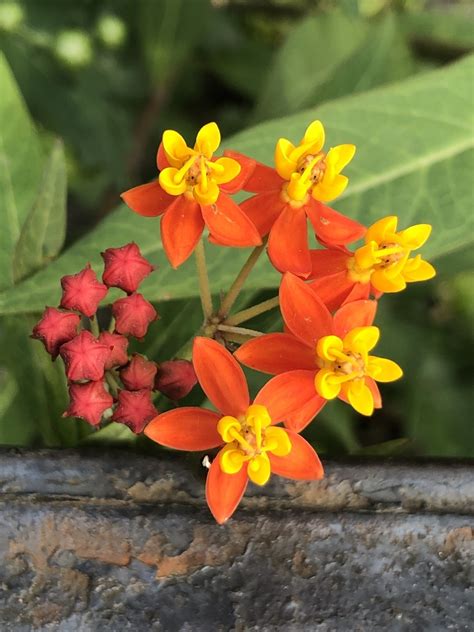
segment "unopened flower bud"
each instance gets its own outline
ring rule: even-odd
[[[105,363],[108,357],[110,350],[106,345],[101,343],[88,331],[84,331],[68,342],[62,345],[59,352],[65,364],[67,378],[72,381],[87,380],[97,381],[102,379],[104,374]]]
[[[151,401],[151,392],[148,388],[136,391],[131,391],[123,390],[119,392],[117,406],[111,420],[120,423],[127,425],[133,432],[137,434],[141,432],[147,424],[152,419],[158,414]]]
[[[157,313],[151,304],[139,293],[135,293],[116,301],[112,304],[112,312],[116,322],[115,328],[116,332],[126,335],[131,335],[139,339],[143,338],[146,335],[149,324],[157,318]]]
[[[154,379],[157,372],[157,364],[151,361],[138,354],[134,354],[129,364],[120,370],[120,378],[126,389],[134,391],[145,389],[152,390],[154,383]]]
[[[128,361],[128,355],[127,350],[129,342],[127,338],[121,335],[105,331],[100,333],[98,339],[100,343],[107,345],[109,350],[109,354],[105,364],[105,369],[108,370],[118,366],[124,366]]]
[[[186,396],[192,389],[196,383],[197,379],[192,363],[187,360],[178,360],[164,361],[159,364],[157,374],[155,380],[155,390],[159,391],[170,399],[176,401]]]
[[[113,405],[113,397],[105,390],[103,380],[98,381],[94,381],[83,384],[71,384],[69,387],[70,405],[63,415],[63,417],[78,417],[83,419],[93,426],[97,426],[100,423],[103,413]]]
[[[123,290],[128,294],[135,292],[141,283],[155,268],[142,256],[139,247],[133,242],[118,248],[109,248],[101,254],[105,264],[102,279],[105,284],[109,287],[117,287]]]
[[[108,292],[108,288],[103,284],[99,282],[94,271],[88,265],[78,273],[73,275],[68,275],[61,278],[61,284],[63,291],[60,306],[66,309],[78,311],[88,317],[92,317],[96,312],[99,304]]]
[[[61,311],[53,307],[46,307],[42,317],[33,329],[31,337],[42,341],[47,351],[55,359],[59,353],[60,346],[73,338],[77,335],[80,322],[80,316],[74,313]]]

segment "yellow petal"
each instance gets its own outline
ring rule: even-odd
[[[368,416],[372,415],[374,410],[374,401],[372,393],[363,380],[354,380],[347,385],[347,397],[349,402],[356,411],[363,415]]]
[[[271,425],[272,421],[267,408],[264,405],[253,404],[249,406],[246,412],[245,417],[247,423],[254,428],[258,424],[260,428],[266,428]]]
[[[414,258],[408,260],[402,272],[404,279],[408,282],[415,282],[424,281],[433,278],[436,274],[435,268],[428,262],[422,259],[420,255],[418,255]]]
[[[388,276],[385,269],[378,269],[373,272],[370,281],[374,288],[381,292],[393,293],[401,291],[406,288],[406,283],[404,278],[401,273],[397,276],[392,278]]]
[[[347,177],[342,175],[336,175],[330,180],[327,178],[325,173],[322,180],[312,188],[312,195],[314,199],[323,202],[329,202],[340,196],[346,188],[349,181]]]
[[[407,251],[400,260],[396,262],[390,264],[384,268],[378,268],[384,270],[388,279],[394,279],[400,275],[405,267],[409,256]]]
[[[351,330],[345,337],[343,343],[345,349],[351,350],[357,353],[366,353],[375,347],[380,337],[380,331],[378,327],[374,326],[369,326],[365,327],[357,327]]]
[[[271,472],[271,466],[267,454],[263,453],[254,457],[248,462],[247,473],[251,481],[260,486],[265,485],[269,480]]]
[[[321,150],[324,144],[325,140],[325,132],[323,124],[319,120],[315,120],[308,126],[306,130],[303,138],[300,144],[307,144],[309,143],[314,144],[315,150],[317,152]]]
[[[354,256],[355,262],[358,268],[369,269],[373,267],[377,261],[376,257],[374,253],[378,248],[376,241],[372,241],[359,248],[354,252]]]
[[[290,453],[292,445],[287,432],[282,428],[273,426],[267,429],[265,433],[265,441],[264,445],[268,450],[270,452],[276,456],[283,457]]]
[[[369,356],[366,368],[367,374],[375,380],[381,382],[389,382],[394,381],[402,377],[403,372],[399,365],[389,359],[381,358],[373,356]]]
[[[199,131],[196,138],[195,150],[202,154],[209,159],[210,159],[219,146],[221,141],[221,136],[219,128],[214,121],[203,126]]]
[[[175,177],[178,171],[175,167],[168,167],[161,171],[159,175],[159,183],[161,186],[168,194],[177,196],[183,194],[187,189],[187,184],[185,179],[183,179],[178,183],[175,182]]]
[[[293,172],[296,168],[296,160],[291,159],[291,154],[295,147],[291,142],[281,137],[277,142],[275,149],[274,157],[276,170],[283,179],[288,180]]]
[[[213,165],[217,165],[223,169],[212,173],[212,177],[217,184],[221,184],[229,182],[239,175],[241,168],[240,164],[235,160],[231,158],[226,157],[222,157],[209,164]]]
[[[200,204],[205,205],[209,205],[213,204],[217,201],[220,192],[219,188],[214,179],[208,179],[205,188],[201,182],[193,188],[193,194],[196,201]]]
[[[419,224],[410,227],[398,233],[401,245],[406,248],[411,250],[419,248],[427,241],[431,233],[432,227],[428,224]]]
[[[173,130],[166,130],[163,134],[162,138],[163,146],[167,159],[171,166],[179,168],[192,151],[187,145],[183,137],[177,132]]]
[[[342,340],[338,337],[334,335],[330,335],[322,337],[318,340],[317,347],[316,351],[318,356],[324,360],[333,361],[337,360],[336,356],[331,353],[331,349],[335,349],[342,352],[343,350],[343,344]]]
[[[225,442],[230,442],[235,440],[230,431],[233,430],[240,432],[241,430],[241,425],[239,421],[235,417],[229,416],[223,416],[219,421],[217,425],[217,430],[220,435]]]
[[[393,236],[396,232],[398,222],[398,218],[395,216],[387,216],[387,217],[380,219],[369,227],[366,233],[365,238],[366,243],[374,241],[379,244],[385,241],[387,237]]]
[[[352,159],[355,153],[356,149],[355,145],[349,144],[342,144],[344,145],[339,145],[330,149],[327,155],[326,160],[328,167],[334,169],[334,174],[340,173],[344,168]]]
[[[338,396],[341,390],[341,383],[331,383],[331,379],[335,376],[334,372],[329,369],[322,369],[318,371],[315,377],[315,387],[318,394],[322,397],[328,400],[334,399]]]
[[[227,446],[221,450],[219,458],[222,471],[228,474],[234,474],[238,473],[241,469],[246,457],[243,451],[235,447],[235,444],[230,444],[232,445]]]

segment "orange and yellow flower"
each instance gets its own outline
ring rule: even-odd
[[[385,292],[390,293],[402,291],[408,283],[428,280],[435,276],[436,272],[433,266],[422,258],[419,254],[414,257],[410,257],[412,251],[421,247],[429,237],[432,227],[427,224],[419,224],[397,232],[398,217],[390,216],[377,221],[369,228],[365,236],[365,244],[353,252],[337,249],[317,250],[311,251],[312,271],[308,278],[314,280],[311,286],[321,299],[331,311],[338,308],[343,302],[364,298],[368,298],[370,294],[377,296]]]
[[[337,397],[351,404],[355,410],[364,415],[371,415],[375,408],[381,408],[381,398],[376,382],[389,382],[402,377],[402,370],[395,362],[369,354],[379,339],[380,330],[372,325],[378,302],[370,300],[360,300],[348,303],[332,315],[308,284],[291,274],[285,274],[280,287],[280,306],[287,333],[266,334],[243,344],[235,353],[238,360],[247,366],[276,376],[262,388],[261,394],[277,399],[280,395],[293,403],[293,411],[286,415],[285,426],[299,432],[309,423],[328,401]]]
[[[183,450],[198,451],[221,447],[209,470],[206,486],[206,496],[209,507],[217,522],[223,523],[233,514],[243,496],[249,480],[263,486],[269,479],[272,472],[286,478],[315,480],[323,477],[323,469],[315,450],[297,432],[274,425],[284,420],[288,410],[294,408],[294,403],[283,397],[273,397],[270,389],[262,389],[251,405],[247,385],[243,371],[231,354],[217,342],[206,338],[199,337],[194,340],[193,361],[198,379],[206,395],[218,412],[195,407],[185,407],[172,410],[157,416],[145,429],[145,434],[151,439],[167,447]]]
[[[205,226],[209,229],[211,241],[219,245],[239,247],[255,246],[261,244],[261,238],[253,223],[228,194],[237,192],[254,167],[254,162],[247,158],[244,165],[234,158],[225,156],[214,159],[214,155],[220,144],[220,132],[216,123],[208,123],[199,130],[194,147],[189,147],[183,137],[176,131],[165,130],[157,155],[157,165],[160,172],[158,180],[130,189],[122,194],[122,198],[129,207],[140,215],[151,217],[162,215],[161,232],[163,247],[173,267],[177,267],[190,256],[201,236]]]

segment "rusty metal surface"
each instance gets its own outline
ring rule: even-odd
[[[368,631],[373,630],[416,631],[473,630],[474,613],[474,472],[472,464],[430,463],[415,465],[396,463],[328,463],[326,480],[316,483],[273,482],[263,490],[252,489],[233,519],[222,528],[214,524],[203,502],[204,473],[197,460],[135,456],[127,452],[93,453],[6,450],[0,453],[0,631],[84,631],[265,630]]]

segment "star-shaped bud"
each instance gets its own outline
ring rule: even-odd
[[[127,338],[121,335],[105,331],[100,333],[98,339],[100,343],[107,345],[109,350],[109,354],[105,364],[105,369],[108,370],[118,366],[122,366],[128,362],[128,357],[127,350],[129,342]]]
[[[117,287],[130,294],[136,291],[141,283],[155,268],[142,256],[139,247],[133,242],[118,248],[109,248],[101,254],[105,264],[102,279],[105,284],[109,287]]]
[[[176,401],[184,397],[189,393],[196,383],[197,379],[192,363],[186,360],[173,360],[164,362],[159,364],[158,371],[155,380],[155,384],[154,388],[172,400]]]
[[[66,366],[66,374],[68,379],[73,381],[88,380],[96,381],[102,379],[104,374],[105,363],[108,357],[110,350],[108,346],[100,342],[88,331],[84,331],[68,342],[62,345],[59,352]]]
[[[63,417],[78,417],[83,419],[93,426],[97,426],[100,422],[104,412],[113,405],[113,397],[105,390],[103,380],[98,381],[94,381],[82,384],[70,384],[69,389],[70,403],[68,408],[63,415]]]
[[[68,275],[61,278],[61,284],[63,291],[60,306],[66,309],[78,311],[88,317],[92,317],[96,312],[99,304],[107,294],[108,290],[107,286],[99,282],[94,271],[88,265],[78,273],[73,275]]]
[[[157,318],[157,313],[151,304],[139,293],[135,293],[116,301],[112,304],[112,312],[116,322],[115,329],[118,334],[131,335],[139,339],[143,338],[146,335],[149,324]]]
[[[59,353],[60,346],[77,335],[78,329],[80,322],[80,316],[74,313],[61,311],[53,307],[46,307],[42,317],[33,329],[31,337],[42,341],[47,351],[55,359]]]
[[[154,383],[154,379],[157,372],[157,364],[151,361],[138,354],[134,354],[129,364],[120,370],[120,378],[125,388],[132,391],[136,391],[144,389],[152,390]]]
[[[119,392],[117,406],[111,419],[116,422],[125,424],[136,434],[140,433],[151,419],[153,419],[158,413],[151,401],[151,391],[146,389],[135,391],[131,391],[123,390]]]

